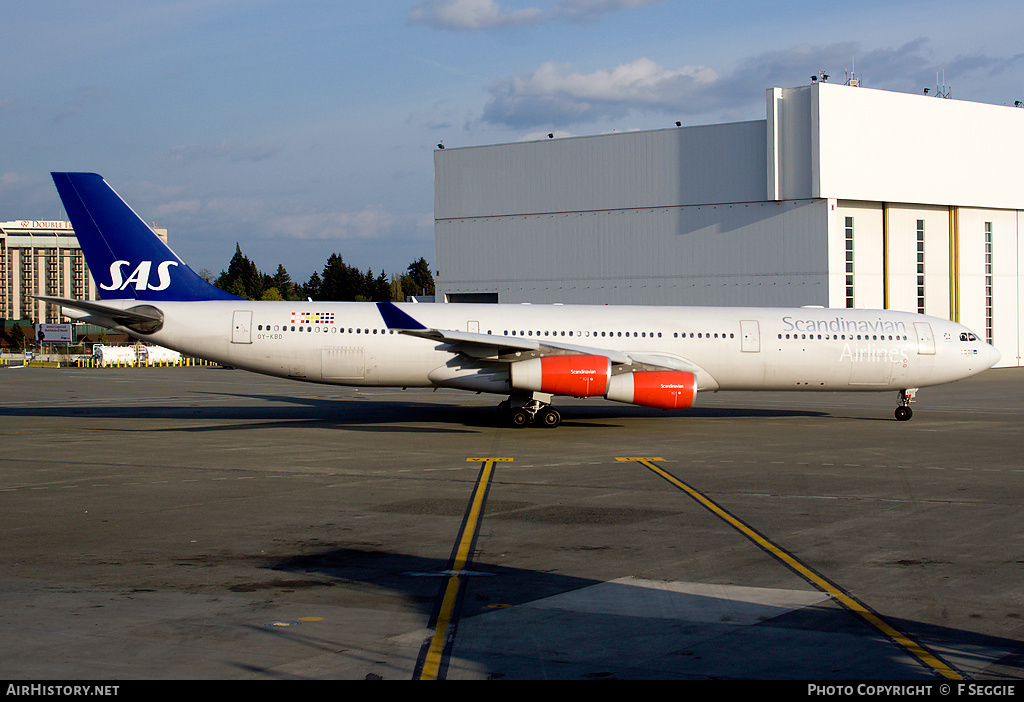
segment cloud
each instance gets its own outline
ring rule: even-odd
[[[15,172],[5,172],[0,177],[0,186],[7,188],[20,188],[37,184],[34,180]]]
[[[441,29],[455,31],[476,31],[561,21],[577,23],[595,22],[609,13],[662,3],[666,0],[562,0],[547,9],[532,7],[515,10],[505,10],[496,0],[426,0],[414,6],[408,16],[409,23],[424,24]]]
[[[53,121],[58,124],[66,122],[74,118],[90,107],[101,103],[110,93],[109,89],[95,85],[87,85],[77,90],[74,95],[65,101]]]
[[[491,86],[492,97],[485,106],[483,117],[485,121],[513,126],[551,124],[563,125],[627,114],[630,110],[650,108],[662,111],[683,109],[702,112],[712,106],[711,90],[719,81],[719,75],[710,67],[693,65],[669,69],[647,58],[640,58],[631,62],[585,74],[571,71],[570,66],[548,62],[529,75],[517,75]]]
[[[382,208],[368,207],[360,211],[319,213],[279,217],[271,220],[271,228],[286,237],[300,239],[332,239],[336,240],[355,239],[382,239],[394,227],[397,220],[395,215]]]
[[[191,200],[177,200],[161,203],[152,209],[152,214],[159,218],[180,216],[184,214],[193,215],[200,213],[202,209],[202,202],[196,198]]]
[[[666,0],[563,0],[556,4],[549,14],[549,18],[560,20],[581,23],[587,23],[600,20],[605,14],[661,4]]]
[[[946,79],[974,85],[1019,71],[1024,63],[1024,53],[1005,57],[981,55],[961,56],[940,60],[933,56],[925,39],[916,39],[896,48],[886,47],[865,51],[857,42],[842,42],[824,46],[801,45],[748,57],[724,75],[710,66],[688,65],[676,68],[667,67],[645,57],[612,67],[582,74],[566,64],[544,63],[531,73],[515,75],[492,84],[481,117],[487,122],[522,129],[570,125],[607,119],[620,119],[630,113],[659,113],[676,117],[701,115],[748,119],[763,107],[765,90],[772,87],[788,87],[807,84],[820,70],[832,74],[832,82],[843,82],[843,71],[855,65],[862,85],[867,87],[916,93],[932,85],[937,72],[943,71]]]
[[[538,23],[544,12],[534,7],[510,12],[504,10],[493,0],[428,0],[413,7],[408,18],[408,22],[426,24],[443,29],[459,31],[470,31]]]
[[[261,161],[272,157],[282,149],[279,145],[269,144],[248,144],[230,141],[223,139],[215,144],[187,144],[174,147],[162,157],[162,161],[176,164],[189,163],[207,160],[221,160],[231,162],[250,162]]]

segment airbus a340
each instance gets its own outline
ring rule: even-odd
[[[498,406],[515,426],[558,427],[562,416],[551,404],[553,396],[592,397],[664,409],[688,409],[699,392],[734,390],[898,391],[897,420],[909,420],[917,388],[956,381],[997,364],[1001,354],[961,324],[937,318],[891,310],[507,304],[442,304],[251,301],[232,296],[205,281],[172,252],[98,174],[53,173],[55,184],[103,299],[95,302],[40,295],[69,317],[107,327],[188,354],[254,372],[312,382],[357,386],[444,387],[508,395]]]

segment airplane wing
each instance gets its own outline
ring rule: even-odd
[[[608,358],[613,367],[621,371],[662,370],[684,371],[696,374],[701,370],[684,359],[660,354],[623,352],[606,348],[568,343],[546,339],[504,336],[454,330],[446,330],[426,327],[393,304],[394,303],[376,303],[387,326],[402,334],[424,338],[451,346],[453,353],[460,353],[472,359],[490,359],[507,362],[551,356],[580,355],[594,355]]]

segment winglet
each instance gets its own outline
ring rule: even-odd
[[[388,302],[380,302],[376,304],[388,329],[407,330],[424,330],[428,328],[400,309],[394,303]]]

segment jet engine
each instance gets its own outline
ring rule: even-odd
[[[513,388],[552,394],[578,397],[599,396],[605,395],[611,375],[611,362],[607,357],[596,355],[565,355],[530,359],[516,362],[511,365],[511,382]]]
[[[640,371],[612,376],[609,382],[606,398],[610,400],[638,405],[668,409],[684,409],[692,406],[697,392],[697,379],[693,373],[682,371]]]

